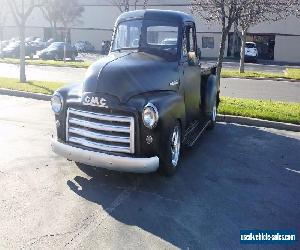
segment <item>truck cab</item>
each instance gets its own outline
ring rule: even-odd
[[[183,146],[193,146],[202,133],[207,128],[213,128],[216,122],[217,110],[219,99],[219,89],[216,79],[216,69],[215,65],[210,66],[200,61],[200,52],[197,46],[197,40],[195,23],[192,16],[181,12],[157,10],[141,10],[124,13],[118,18],[115,25],[109,55],[92,64],[88,69],[83,83],[66,86],[56,91],[52,99],[52,108],[55,114],[57,133],[52,142],[53,151],[69,160],[97,167],[126,172],[147,173],[157,171],[169,176],[174,174],[179,166]]]

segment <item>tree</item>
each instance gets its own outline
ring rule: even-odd
[[[245,51],[246,39],[247,33],[250,27],[262,22],[271,21],[276,21],[280,19],[283,19],[290,15],[294,13],[295,7],[296,2],[288,0],[249,0],[245,5],[238,21],[238,25],[241,30],[240,37],[241,41],[240,58],[240,73],[244,73],[245,69],[244,65],[245,55]]]
[[[65,44],[64,47],[64,63],[66,60],[66,45],[68,41],[68,34],[70,30],[71,27],[77,23],[80,23],[80,19],[82,14],[84,10],[84,7],[80,5],[78,0],[61,0],[56,4],[58,4],[58,8],[60,12],[59,21],[62,25],[64,29]]]
[[[0,10],[0,44],[1,42],[0,46],[0,50],[1,56],[2,57],[3,46],[2,48],[3,35],[4,27],[6,22],[8,10],[7,7],[6,0],[0,0],[0,3],[2,7]]]
[[[14,18],[16,25],[17,26],[19,30],[20,42],[20,82],[26,82],[25,61],[25,39],[26,23],[33,10],[37,5],[37,3],[33,0],[7,0],[7,3],[10,8],[12,14]]]
[[[130,7],[133,6],[135,11],[137,9],[140,1],[138,0],[132,0],[134,1],[126,0],[109,0],[111,3],[112,4],[118,8],[121,13],[130,11]],[[144,10],[146,8],[148,4],[148,0],[142,0],[143,4],[143,5]]]
[[[192,12],[197,14],[201,16],[206,22],[217,22],[221,24],[221,39],[218,59],[217,68],[217,81],[220,86],[220,78],[224,57],[225,48],[226,40],[231,29],[233,24],[239,19],[243,9],[246,4],[248,0],[191,0],[191,6]]]
[[[61,11],[59,3],[62,0],[42,0],[40,7],[41,11],[42,11],[43,15],[50,25],[52,30],[52,38],[57,39],[57,24],[59,21]]]

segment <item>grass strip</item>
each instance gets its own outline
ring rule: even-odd
[[[255,118],[266,120],[284,122],[296,124],[300,124],[300,103],[277,102],[265,100],[245,99],[238,98],[222,97],[221,102],[219,109],[219,113],[226,115],[231,115]],[[0,88],[4,88],[9,89],[37,93],[47,94],[51,95],[56,90],[66,84],[54,82],[36,81],[31,81],[27,83],[20,83],[18,79],[6,78],[0,77]]]
[[[287,69],[285,73],[286,77],[290,77],[288,78],[293,79],[300,80],[300,69],[296,69],[288,68]]]
[[[239,71],[237,70],[233,70],[223,69],[221,75],[222,78],[233,78],[231,77],[238,78],[270,78],[274,79],[281,78],[295,80],[300,80],[300,69],[295,69],[287,68],[285,72],[283,73],[260,72],[256,71],[247,71],[244,73],[239,73]]]
[[[18,79],[0,77],[0,88],[4,88],[14,90],[18,90],[27,92],[38,93],[46,94],[51,95],[59,88],[65,84],[61,83],[54,82],[36,81],[30,81],[26,83],[20,83]]]
[[[263,100],[245,99],[237,98],[221,97],[221,103],[219,109],[219,113],[226,115],[231,115],[255,118],[266,120],[282,122],[297,124],[300,124],[300,103],[292,103]]]

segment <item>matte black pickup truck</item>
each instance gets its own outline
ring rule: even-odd
[[[192,146],[206,128],[213,128],[216,121],[217,109],[219,102],[219,87],[216,81],[216,65],[208,66],[200,63],[200,51],[197,46],[196,28],[193,17],[182,12],[153,10],[142,10],[122,14],[116,22],[109,55],[96,62],[88,69],[83,83],[62,88],[56,91],[52,99],[52,108],[55,113],[57,135],[52,141],[52,149],[58,154],[70,160],[88,165],[115,170],[142,173],[152,172],[159,169],[164,175],[173,175],[178,168],[183,145]]]

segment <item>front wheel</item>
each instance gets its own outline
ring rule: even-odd
[[[54,60],[57,61],[61,60],[60,59],[59,55],[57,54],[54,55]]]
[[[166,147],[166,154],[163,155],[161,160],[160,171],[163,175],[170,176],[174,175],[177,169],[178,169],[181,153],[181,137],[182,139],[181,132],[181,126],[179,122],[180,121],[176,121],[174,126],[173,127],[170,131]]]

